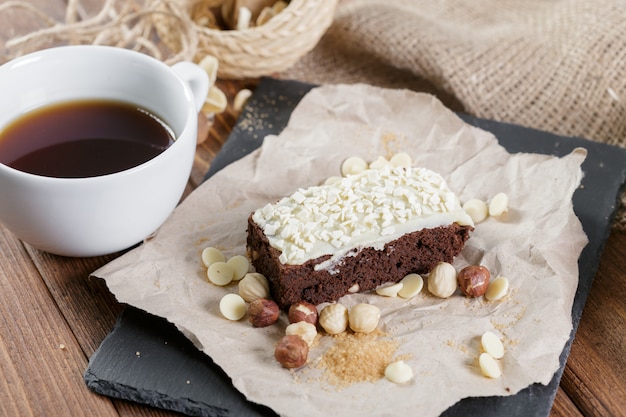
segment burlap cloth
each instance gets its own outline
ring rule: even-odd
[[[626,147],[626,0],[501,1],[496,0],[344,0],[338,4],[334,22],[315,49],[279,76],[316,83],[344,83],[363,82],[386,87],[406,88],[433,93],[451,109],[481,117]],[[626,231],[626,193],[622,196],[614,227]]]

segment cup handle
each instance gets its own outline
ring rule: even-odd
[[[194,97],[197,111],[199,112],[203,106],[207,97],[208,92],[210,85],[209,75],[199,66],[193,63],[185,61],[181,61],[171,66],[172,70],[188,85]]]

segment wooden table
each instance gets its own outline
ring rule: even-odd
[[[124,306],[118,303],[101,280],[89,278],[89,273],[116,257],[112,255],[93,258],[64,258],[41,252],[20,241],[0,225],[0,416],[172,416],[178,414],[94,394],[84,385],[83,374],[90,357],[111,329]],[[554,404],[551,416],[613,416],[626,415],[626,232],[613,231],[607,242],[578,330]],[[236,120],[237,115],[230,105],[225,112],[217,116],[212,126],[201,133],[203,142],[198,146],[194,165],[187,189],[186,195],[200,183],[212,160],[223,144]],[[34,0],[55,18],[62,19],[65,8],[64,0]],[[29,28],[28,20],[3,21],[0,15],[0,40],[4,40],[17,28]],[[235,82],[217,81],[219,85],[231,100],[240,88],[255,86],[252,80]]]

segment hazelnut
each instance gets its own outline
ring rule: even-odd
[[[315,325],[305,321],[301,321],[294,323],[288,325],[285,330],[285,334],[290,335],[298,335],[307,343],[310,348],[313,344],[317,335],[317,330]]]
[[[476,265],[472,265],[464,268],[460,271],[457,277],[461,291],[468,297],[478,297],[484,295],[488,288],[490,277],[490,273],[488,269],[483,266]]]
[[[259,298],[268,298],[270,294],[269,287],[269,283],[265,277],[259,273],[248,273],[239,281],[238,288],[240,296],[247,302],[251,302]]]
[[[449,263],[444,262],[440,262],[429,273],[427,282],[429,291],[435,296],[441,298],[448,298],[456,291],[457,285],[457,275],[454,266]]]
[[[299,335],[285,335],[280,339],[275,348],[275,359],[284,367],[289,369],[293,368],[297,368],[305,364],[308,356],[309,346]]]
[[[319,324],[327,333],[332,335],[341,333],[346,330],[348,323],[348,308],[342,304],[338,303],[328,305],[321,310],[319,318]]]
[[[379,308],[374,305],[362,303],[354,306],[350,309],[348,317],[349,325],[354,332],[363,333],[369,333],[373,331],[377,328],[381,313]]]
[[[259,298],[250,303],[248,310],[249,322],[255,327],[266,327],[277,322],[279,315],[279,307],[274,301],[263,298]]]
[[[295,323],[303,321],[316,325],[318,320],[318,312],[316,306],[310,303],[306,302],[299,302],[291,305],[288,311],[288,318],[290,323]]]

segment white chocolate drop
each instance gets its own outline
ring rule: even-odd
[[[243,298],[236,294],[226,294],[220,301],[219,308],[222,315],[229,320],[236,321],[241,319],[246,314],[247,310],[247,306]]]
[[[410,155],[406,153],[402,152],[394,155],[390,158],[389,162],[390,162],[392,166],[397,167],[401,167],[410,168],[412,164],[412,159]]]
[[[508,294],[509,288],[509,282],[507,278],[503,277],[498,277],[489,283],[487,290],[485,294],[485,298],[490,301],[497,301],[501,299]]]
[[[366,170],[368,166],[367,162],[363,159],[359,157],[354,156],[346,159],[341,166],[341,172],[343,176],[346,176],[359,174]]]
[[[481,345],[485,353],[487,353],[496,359],[501,359],[504,355],[504,347],[499,337],[491,332],[485,332],[481,338]]]
[[[463,204],[463,208],[466,212],[472,219],[475,224],[477,224],[483,221],[488,217],[489,213],[488,207],[486,203],[479,199],[470,199]]]
[[[248,258],[242,255],[236,255],[228,259],[227,263],[233,270],[233,276],[232,281],[239,281],[248,273],[250,264]]]
[[[220,250],[214,247],[206,247],[202,252],[201,257],[203,264],[206,268],[210,267],[212,263],[219,262],[225,262],[225,257]]]
[[[369,169],[382,169],[386,167],[392,166],[390,161],[388,161],[385,157],[381,156],[380,155],[377,159],[369,164]]]
[[[389,297],[395,297],[397,296],[399,291],[403,288],[403,283],[399,282],[398,283],[387,285],[380,286],[375,290],[378,295]]]
[[[499,193],[494,196],[489,205],[489,215],[495,217],[499,216],[508,211],[508,198],[507,194],[503,193]]]
[[[210,281],[214,284],[220,286],[224,286],[229,284],[233,279],[234,275],[234,271],[232,267],[225,262],[215,262],[208,268],[207,272],[207,276]]]
[[[401,360],[394,362],[390,363],[386,368],[384,373],[386,378],[393,383],[402,384],[409,382],[413,377],[413,371],[411,367],[403,361]]]
[[[423,288],[424,281],[422,277],[418,274],[409,274],[400,281],[404,286],[399,290],[398,295],[403,298],[408,299],[413,297],[420,293]]]
[[[482,353],[479,357],[479,364],[482,374],[487,377],[496,379],[501,376],[502,372],[498,363],[497,360],[487,353]]]

